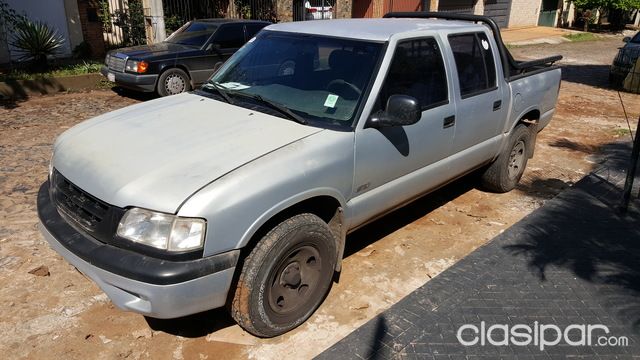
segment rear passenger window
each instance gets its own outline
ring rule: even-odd
[[[244,28],[243,24],[232,24],[221,27],[216,33],[214,40],[214,44],[219,44],[221,48],[225,49],[232,48],[240,48],[244,43]]]
[[[449,40],[453,53],[456,65],[459,81],[461,96],[464,98],[495,88],[496,84],[496,76],[495,65],[489,42],[485,33],[472,33],[474,34],[452,35],[449,36]]]
[[[397,46],[384,84],[381,90],[377,105],[384,110],[387,100],[391,95],[409,95],[419,100],[423,110],[441,105],[448,102],[448,89],[444,64],[439,47],[435,39],[431,38],[413,40],[400,42]]]

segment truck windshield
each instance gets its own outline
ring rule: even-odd
[[[223,65],[203,88],[213,87],[239,99],[260,99],[286,108],[310,124],[324,125],[351,126],[366,88],[374,72],[374,68],[380,55],[382,44],[378,43],[302,34],[271,31],[264,31],[256,38],[251,40]]]
[[[165,41],[171,43],[186,45],[190,46],[201,47],[217,29],[217,26],[213,24],[199,23],[191,22],[193,23],[188,23],[170,35]]]

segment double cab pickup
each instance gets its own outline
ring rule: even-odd
[[[58,253],[101,287],[117,307],[156,318],[175,318],[227,305],[238,324],[257,337],[279,336],[304,322],[318,308],[331,287],[335,272],[340,271],[345,241],[349,233],[388,212],[476,170],[485,190],[507,193],[517,185],[533,152],[537,133],[549,123],[555,111],[562,70],[553,64],[560,56],[525,62],[514,60],[503,43],[494,20],[485,17],[431,13],[389,13],[384,18],[285,23],[267,26],[231,57],[199,90],[127,107],[80,123],[62,134],[55,142],[49,176],[37,196],[43,236]]]

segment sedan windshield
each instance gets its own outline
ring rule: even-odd
[[[210,36],[214,33],[217,28],[217,26],[213,24],[203,23],[193,23],[188,23],[173,33],[164,41],[172,43],[185,45],[199,47],[203,46]]]
[[[306,123],[321,125],[351,126],[366,88],[369,84],[383,44],[356,40],[271,31],[263,31],[257,38],[251,40],[223,65],[204,88],[213,87],[239,99],[258,99],[258,105],[276,106],[288,110]]]

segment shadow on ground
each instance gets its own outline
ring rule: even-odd
[[[565,81],[587,85],[602,88],[610,89],[609,80],[609,65],[579,65],[561,64],[562,72],[562,80]]]
[[[602,147],[598,156],[602,161],[595,174],[580,181],[588,183],[589,192],[578,189],[565,192],[540,210],[520,229],[519,240],[505,247],[512,255],[524,257],[528,266],[541,281],[546,281],[548,273],[563,269],[571,271],[576,277],[592,283],[597,290],[598,301],[606,308],[617,315],[621,321],[630,324],[636,332],[640,331],[640,214],[635,207],[623,215],[617,211],[621,195],[620,179],[624,179],[624,170],[629,164],[630,147],[628,143],[612,143]],[[579,145],[564,140],[554,144],[580,151],[584,149]],[[608,180],[602,174],[611,175]]]
[[[158,319],[147,317],[145,319],[151,329],[168,333],[174,335],[189,338],[195,338],[202,337],[219,330],[235,325],[235,322],[226,309],[220,308],[176,319]]]
[[[126,97],[140,101],[146,101],[155,99],[159,97],[155,92],[141,92],[128,89],[119,86],[115,86],[111,88],[113,92],[122,97]]]

